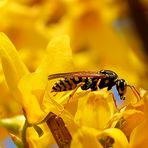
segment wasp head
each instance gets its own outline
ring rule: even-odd
[[[123,79],[117,79],[116,82],[116,87],[121,100],[125,100],[125,96],[127,85],[126,81]]]

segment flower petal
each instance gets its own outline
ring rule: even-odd
[[[34,129],[35,128],[29,127],[31,128],[27,128],[27,141],[29,145],[29,147],[34,148],[39,148],[46,147],[44,148],[51,146],[49,145],[55,144],[55,141],[47,125],[48,124],[43,123],[45,124],[41,124],[40,127],[43,131],[44,133],[40,138],[37,133]]]
[[[139,125],[135,128],[131,134],[130,139],[130,144],[131,148],[140,148],[138,147],[142,146],[142,148],[147,148],[148,146],[148,95],[146,95],[145,102],[145,107],[144,105],[145,109],[145,113],[144,111],[145,116],[145,120]]]
[[[101,138],[107,137],[106,138],[108,137],[113,138],[112,143],[109,143],[113,145],[113,148],[128,148],[129,146],[128,142],[126,137],[122,131],[116,128],[109,128],[111,129],[107,129],[102,132],[98,137],[101,141]]]
[[[138,147],[142,146],[142,148],[147,148],[148,146],[148,123],[145,121],[143,122],[135,128],[131,134],[130,139],[130,147],[133,148],[140,148]]]
[[[144,113],[140,111],[136,110],[128,110],[123,113],[124,120],[125,118],[125,123],[123,127],[121,129],[125,134],[129,139],[129,137],[133,129],[143,121],[144,121]],[[135,121],[137,122],[134,122]]]
[[[78,125],[81,126],[83,125],[84,126],[92,127],[98,129],[103,129],[111,117],[112,115],[112,109],[109,104],[108,100],[109,100],[111,96],[106,97],[103,95],[107,93],[105,92],[107,91],[101,90],[95,93],[93,92],[86,96],[82,96],[82,98],[80,98],[78,104],[78,108],[77,112],[75,116],[75,120]]]
[[[92,128],[84,127],[80,128],[76,133],[75,135],[74,133],[73,139],[71,144],[71,148],[77,148],[75,147],[80,148],[92,148],[90,147],[95,148],[103,148],[99,142],[96,137],[97,137],[97,136],[100,132]]]
[[[12,92],[12,94],[16,97],[14,98],[20,99],[20,95],[18,90],[17,85],[19,81],[22,77],[24,74],[28,73],[28,70],[24,64],[19,57],[19,56],[14,46],[8,38],[4,33],[0,33],[0,53],[3,69],[7,83],[9,87]]]
[[[68,36],[66,35],[62,35],[54,38],[50,41],[48,46],[47,47],[47,55],[44,59],[40,66],[38,67],[37,72],[40,71],[47,71],[47,75],[61,72],[72,71],[73,67],[72,57],[72,53],[70,47],[70,41]]]
[[[25,75],[20,81],[18,87],[21,93],[23,98],[22,99],[22,103],[23,109],[24,109],[29,123],[34,123],[42,119],[44,113],[41,108],[42,101],[44,94],[47,83],[47,78],[41,73],[33,73],[31,74]],[[31,110],[30,108],[31,106]]]

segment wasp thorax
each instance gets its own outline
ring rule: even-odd
[[[112,87],[116,84],[116,80],[118,76],[116,73],[110,70],[101,70],[100,73],[106,76],[106,77],[100,80],[99,87],[101,89],[107,87],[107,90],[111,90]]]
[[[114,79],[114,80],[118,78],[118,75],[114,72],[110,70],[101,70],[100,73],[105,75],[110,79]]]

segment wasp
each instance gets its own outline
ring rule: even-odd
[[[82,90],[86,90],[90,89],[91,91],[95,91],[99,89],[107,88],[108,91],[112,89],[113,86],[116,86],[116,88],[121,100],[125,100],[125,98],[127,87],[130,87],[136,97],[138,96],[140,99],[140,95],[134,86],[130,85],[128,85],[126,81],[123,79],[119,78],[117,74],[114,72],[110,70],[101,70],[98,72],[92,72],[88,71],[74,72],[63,73],[53,74],[48,76],[48,80],[56,79],[57,78],[61,78],[60,80],[56,82],[52,88],[51,92],[60,92],[64,91],[75,90],[74,93],[80,86]]]

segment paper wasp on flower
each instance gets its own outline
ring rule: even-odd
[[[131,88],[131,89],[137,98],[137,95],[140,99],[140,95],[134,86],[128,85],[126,81],[124,79],[120,79],[116,73],[110,70],[102,70],[98,72],[83,71],[81,72],[75,72],[61,73],[50,75],[48,76],[48,80],[59,78],[61,78],[60,80],[56,82],[52,88],[51,92],[59,92],[71,90],[74,90],[73,95],[80,86],[82,90],[86,90],[90,89],[91,91],[95,91],[99,89],[107,88],[108,91],[111,90],[113,86],[116,86],[116,88],[120,97],[121,100],[125,100],[125,96],[127,87]]]

